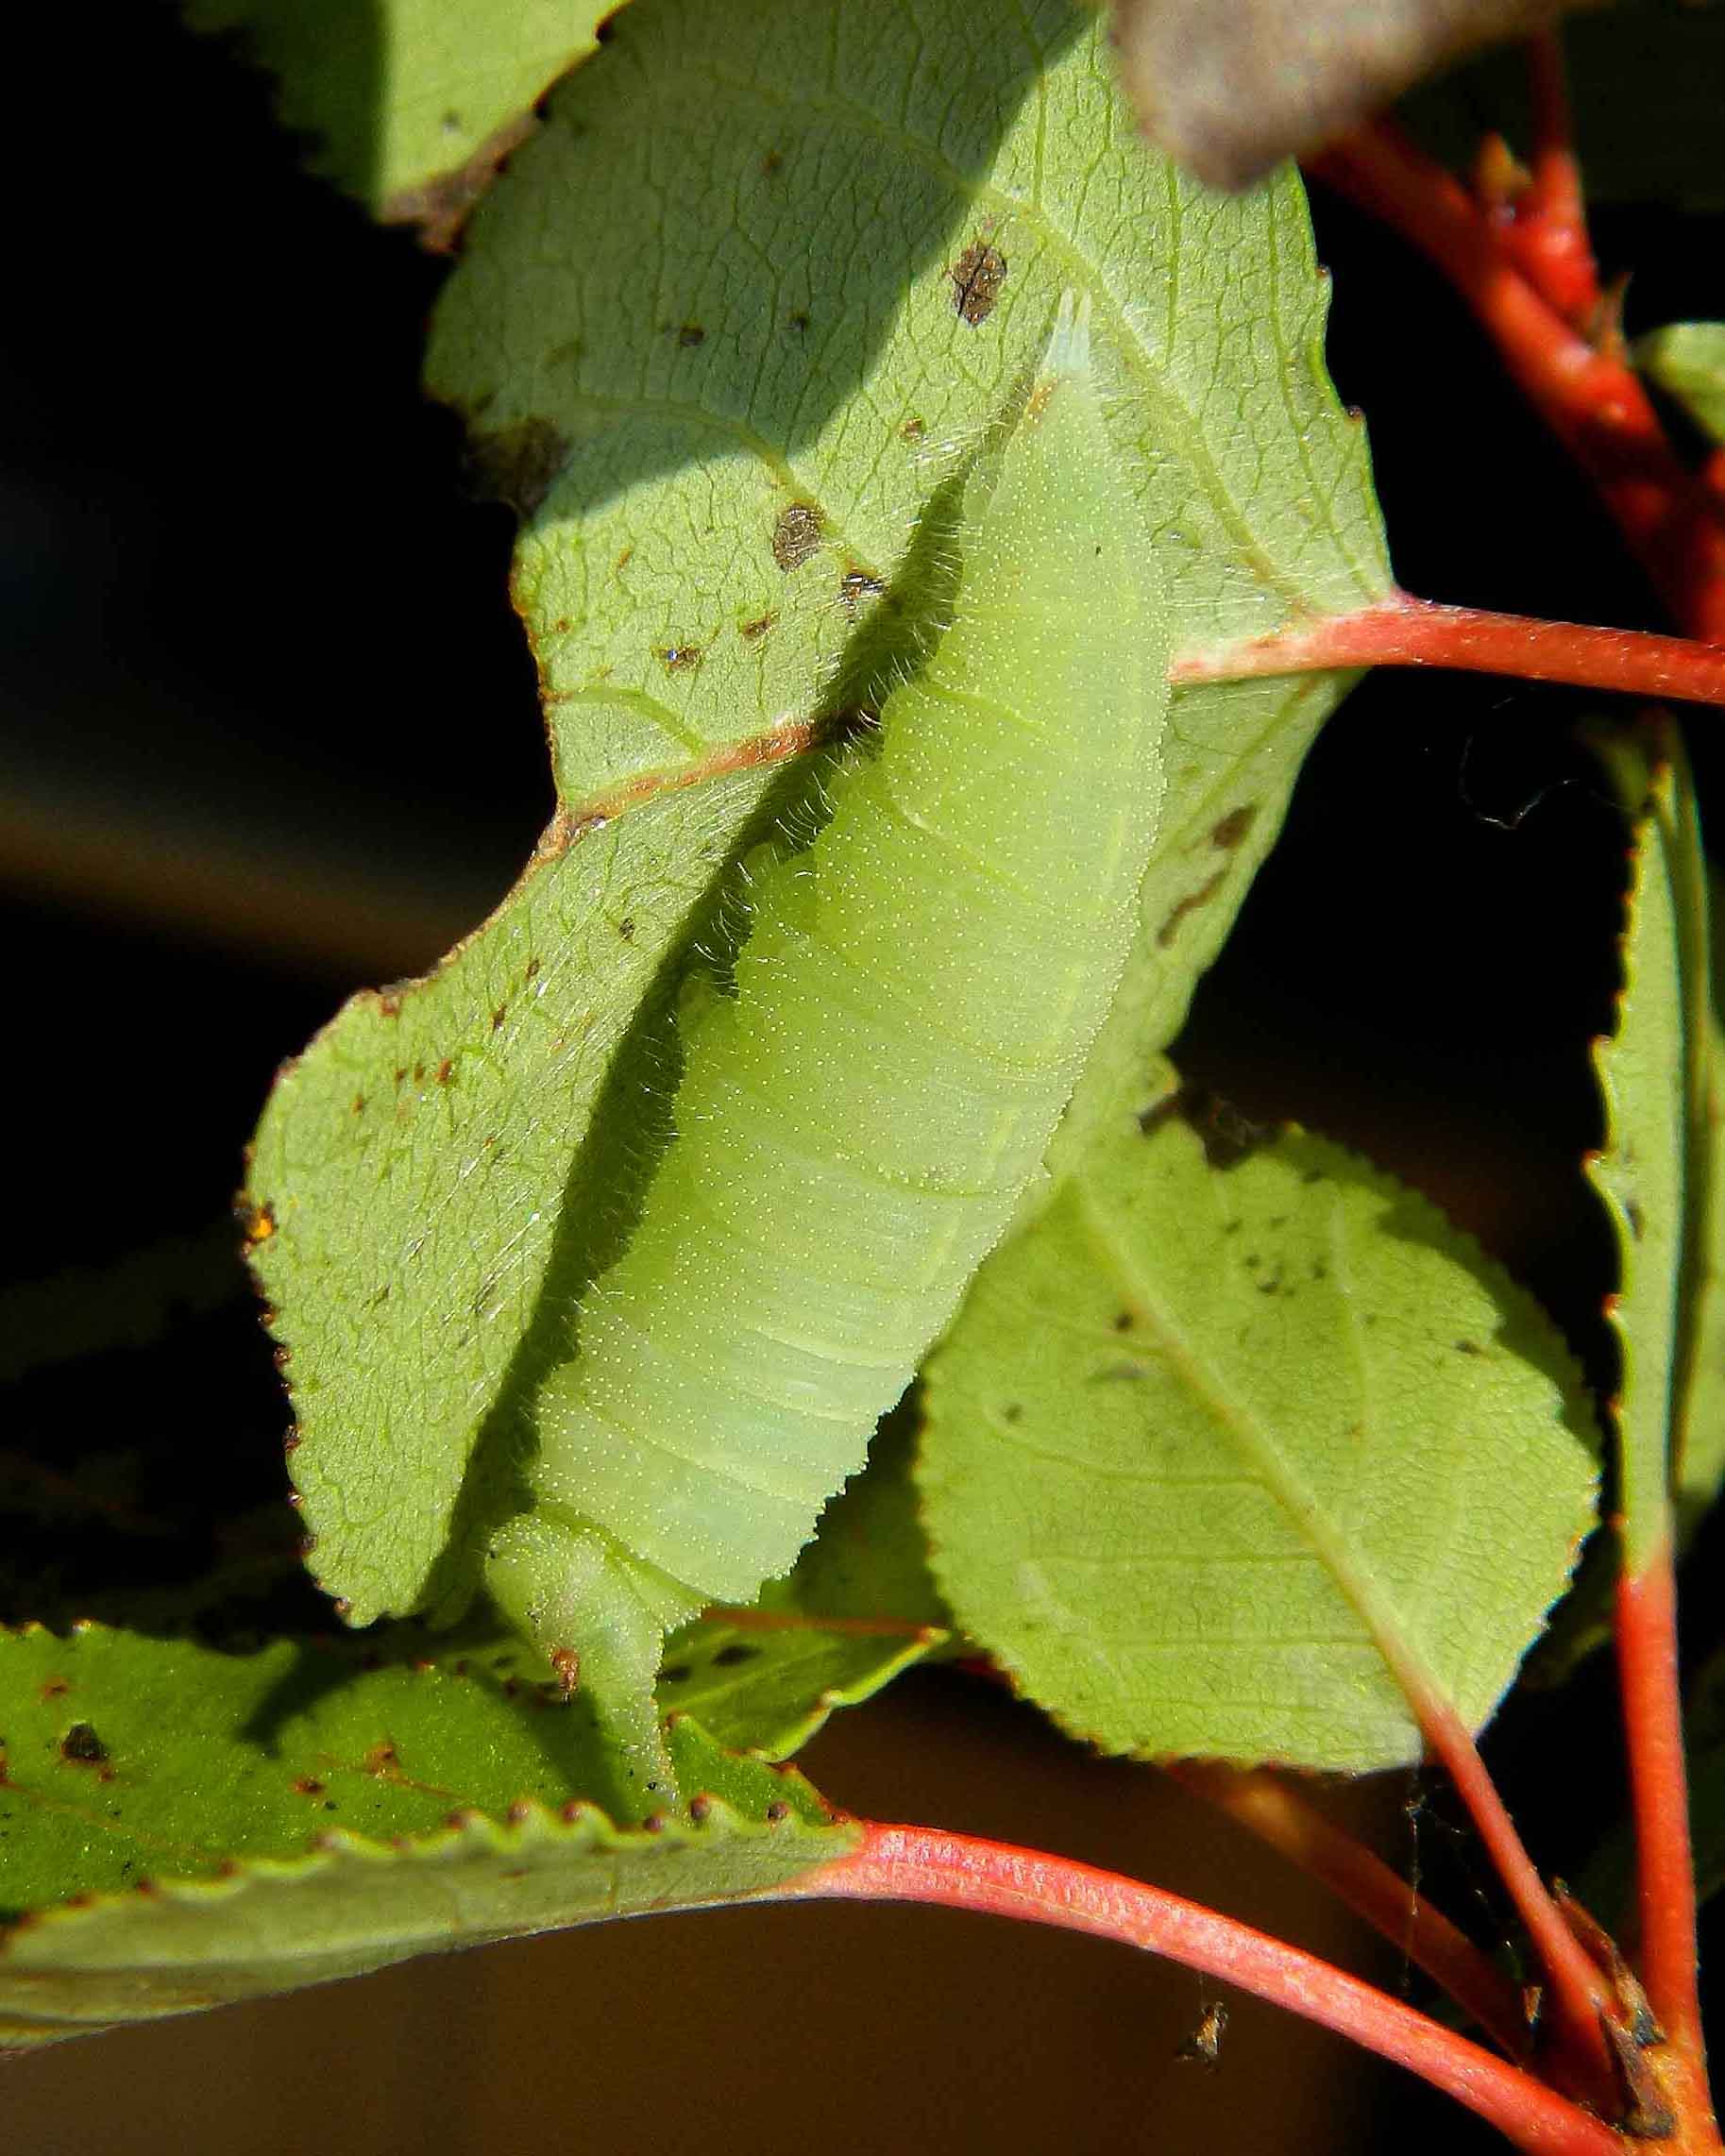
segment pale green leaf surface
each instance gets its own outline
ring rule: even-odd
[[[583,1704],[558,1701],[510,1675],[515,1649],[489,1642],[437,1666],[412,1658],[413,1642],[386,1641],[369,1654],[351,1644],[280,1642],[248,1656],[89,1627],[66,1639],[38,1630],[0,1636],[5,1777],[0,1793],[0,2039],[25,2041],[356,1973],[409,1955],[567,1923],[723,1899],[771,1884],[843,1848],[846,1839],[806,1785],[722,1755],[685,1719],[670,1738],[681,1788],[722,1800],[704,1827],[672,1812],[653,1834],[613,1828],[602,1811],[608,1765]]]
[[[543,1354],[532,1327],[555,1335],[562,1306],[541,1296],[550,1266],[570,1302],[621,1229],[632,1149],[639,1151],[643,1045],[630,1034],[665,965],[693,926],[767,782],[747,770],[683,795],[662,796],[543,853],[498,914],[424,981],[354,999],[279,1081],[256,1137],[249,1179],[253,1265],[272,1305],[299,1424],[294,1470],[313,1543],[309,1561],[357,1623],[423,1606],[456,1609],[471,1590],[460,1565],[439,1574],[459,1498],[482,1519],[506,1509],[520,1440],[516,1417]],[[487,1430],[491,1439],[470,1477],[469,1463]]]
[[[1096,1143],[1039,1221],[984,1265],[956,1328],[929,1364],[922,1479],[936,1576],[957,1619],[1061,1725],[1114,1752],[1216,1756],[1358,1772],[1417,1759],[1421,1740],[1395,1672],[1415,1672],[1476,1727],[1486,1720],[1566,1578],[1591,1517],[1596,1464],[1578,1375],[1542,1314],[1424,1202],[1331,1145],[1289,1132],[1212,1168],[1216,1136],[1168,1111]]]
[[[532,126],[532,108],[556,77],[596,49],[595,32],[617,0],[183,0],[187,18],[199,31],[244,31],[249,48],[276,78],[282,124],[310,137],[314,167],[391,221],[422,221],[444,239],[485,183],[497,160]]]
[[[1621,956],[1622,979],[1614,1035],[1597,1045],[1595,1061],[1606,1116],[1606,1144],[1588,1168],[1614,1226],[1619,1254],[1619,1289],[1610,1310],[1622,1361],[1616,1418],[1620,1446],[1618,1509],[1626,1566],[1637,1573],[1669,1531],[1668,1497],[1693,1406],[1689,1395],[1707,1346],[1717,1353],[1723,1332],[1710,1246],[1719,1236],[1709,1103],[1710,1001],[1706,882],[1691,783],[1676,731],[1666,725],[1652,764],[1638,734],[1607,753],[1633,826],[1632,875]],[[1725,1386],[1724,1372],[1703,1381],[1715,1413]],[[1717,1439],[1708,1432],[1700,1450],[1717,1456]]]
[[[685,773],[785,716],[810,720],[871,700],[919,651],[940,604],[942,517],[965,462],[1043,341],[1061,290],[1087,290],[1115,432],[1141,487],[1182,642],[1208,642],[1378,598],[1389,584],[1360,430],[1343,417],[1320,365],[1323,297],[1297,182],[1287,175],[1243,200],[1211,198],[1145,154],[1118,98],[1099,32],[1059,0],[1023,12],[935,0],[889,17],[781,1],[685,12],[638,0],[603,51],[567,83],[477,217],[433,334],[431,384],[469,413],[482,463],[528,512],[514,586],[539,664],[566,803],[651,772]],[[602,1186],[655,1070],[635,1052],[628,1016],[693,926],[763,789],[750,775],[624,810],[557,858],[428,985],[347,1011],[284,1084],[264,1121],[251,1191],[276,1225],[257,1254],[286,1344],[302,1441],[295,1459],[320,1576],[361,1620],[382,1609],[459,1604],[475,1534],[507,1508],[525,1380],[625,1224]],[[1166,1036],[1275,831],[1298,763],[1340,681],[1209,686],[1179,698],[1170,730],[1171,852],[1147,884],[1145,954],[1102,1048],[1100,1095],[1136,1080],[1142,1041]],[[1002,254],[1006,278],[986,319],[962,319],[952,267],[975,244]],[[521,994],[530,952],[556,973]],[[500,1004],[533,1020],[487,1032]],[[685,822],[712,837],[691,860]]]
[[[1636,364],[1662,389],[1684,406],[1699,426],[1717,442],[1725,444],[1725,323],[1699,322],[1670,325],[1638,339],[1632,349]]]

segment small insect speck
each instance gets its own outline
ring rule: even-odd
[[[1228,2010],[1224,2003],[1217,2001],[1206,2005],[1195,2028],[1181,2043],[1177,2054],[1179,2059],[1196,2062],[1213,2069],[1218,2063],[1220,2046],[1228,2023]]]
[[[771,543],[772,556],[780,569],[788,573],[812,557],[820,548],[821,529],[819,512],[807,503],[791,503],[782,510],[775,521]]]
[[[961,319],[973,328],[980,325],[992,312],[1008,270],[1005,257],[991,245],[978,240],[972,243],[947,272],[955,289],[955,307]]]
[[[702,648],[695,645],[672,645],[659,649],[656,654],[667,671],[674,675],[698,670],[703,656]]]
[[[677,331],[677,340],[680,347],[685,349],[697,348],[704,343],[706,334],[704,328],[697,324],[683,324]]]

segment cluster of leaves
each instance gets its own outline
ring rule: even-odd
[[[355,1624],[409,1609],[455,1627],[236,1635],[230,1572],[74,1625],[58,1599],[7,1638],[0,1764],[0,2035],[15,2043],[347,1973],[430,1948],[631,1911],[763,1893],[848,1848],[854,1829],[773,1763],[919,1659],[972,1642],[1066,1728],[1108,1750],[1364,1770],[1418,1757],[1412,1691],[1483,1724],[1562,1593],[1594,1518],[1601,1443],[1577,1368],[1538,1307],[1416,1194],[1303,1132],[1253,1129],[1182,1086],[1163,1054],[1277,832],[1303,759],[1345,678],[1221,682],[1180,691],[1138,951],[1050,1162],[1048,1203],[988,1264],[925,1381],[787,1580],[672,1640],[660,1678],[685,1803],[667,1820],[634,1822],[586,1706],[553,1702],[471,1595],[482,1533],[510,1505],[525,1406],[567,1312],[617,1249],[655,1153],[688,953],[723,936],[748,849],[817,796],[823,746],[916,657],[939,578],[928,520],[957,450],[990,425],[1066,287],[1087,291],[1116,398],[1109,417],[1158,537],[1181,648],[1200,650],[1371,602],[1392,588],[1359,427],[1340,411],[1320,362],[1324,297],[1295,177],[1222,199],[1142,147],[1094,25],[1059,0],[1023,8],[922,0],[915,18],[782,0],[681,8],[638,0],[596,61],[570,74],[473,217],[431,333],[430,385],[468,417],[478,467],[522,513],[514,590],[539,667],[561,809],[515,893],[431,977],[352,1002],[283,1076],[258,1136],[247,1197],[249,1253],[287,1349],[314,1572],[338,1564]],[[1625,1226],[1628,1474],[1663,1491],[1672,1440],[1685,1514],[1699,1516],[1725,1467],[1715,1369],[1717,1061],[1698,840],[1680,759],[1613,750],[1641,836],[1632,993],[1606,1081],[1619,1126],[1600,1183]],[[386,86],[296,64],[331,50],[317,10],[198,5],[211,27],[247,16],[342,178],[401,213],[455,216],[544,82],[594,48],[562,7],[463,11],[383,9]],[[1707,424],[1722,373],[1717,328],[1656,339],[1647,363]]]

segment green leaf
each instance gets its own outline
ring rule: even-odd
[[[1701,1386],[1703,1427],[1696,1474],[1716,1480],[1722,1437],[1712,1423],[1725,1399],[1725,1374],[1706,1369],[1706,1351],[1717,1352],[1725,1334],[1715,1266],[1721,1208],[1710,1101],[1713,1084],[1706,882],[1692,789],[1678,733],[1667,722],[1622,741],[1607,754],[1633,827],[1632,868],[1615,1035],[1596,1049],[1596,1065],[1606,1115],[1606,1141],[1588,1172],[1611,1217],[1619,1252],[1619,1287],[1610,1310],[1623,1360],[1615,1420],[1620,1447],[1617,1500],[1624,1564],[1636,1574],[1670,1531],[1669,1494],[1692,1413],[1691,1388]]]
[[[250,49],[278,80],[278,106],[282,124],[312,138],[313,166],[388,221],[420,223],[432,244],[447,245],[499,163],[533,128],[533,107],[555,78],[596,49],[598,26],[621,0],[465,0],[455,8],[440,0],[182,0],[187,19],[200,32],[243,32]]]
[[[1487,1718],[1565,1579],[1591,1519],[1596,1460],[1579,1376],[1542,1313],[1428,1204],[1334,1147],[1294,1131],[1270,1136],[1208,1114],[1170,1090],[1158,1110],[1097,1141],[1040,1220],[984,1265],[956,1329],[929,1364],[922,1479],[936,1575],[957,1619],[1062,1725],[1115,1752],[1209,1755],[1359,1772],[1417,1759],[1421,1743],[1400,1679],[1434,1687],[1475,1727]]]
[[[484,1640],[434,1665],[399,1635],[373,1644],[281,1642],[252,1654],[222,1654],[194,1643],[86,1627],[65,1639],[37,1629],[0,1637],[5,1774],[0,1796],[0,2041],[25,2042],[347,1975],[418,1953],[573,1922],[734,1898],[843,1851],[849,1838],[804,1784],[723,1755],[685,1718],[670,1733],[681,1787],[717,1798],[646,1833],[618,1831],[603,1814],[608,1767],[586,1711],[513,1677],[514,1647]]]
[[[1657,386],[1682,404],[1698,425],[1717,443],[1725,443],[1725,323],[1698,322],[1670,325],[1637,339],[1632,352],[1636,364]]]

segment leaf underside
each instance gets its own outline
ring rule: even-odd
[[[1058,1722],[1109,1750],[1364,1771],[1417,1759],[1421,1738],[1398,1679],[1412,1670],[1476,1727],[1487,1718],[1567,1577],[1592,1517],[1597,1455],[1578,1373],[1538,1309],[1426,1203],[1335,1147],[1298,1133],[1251,1133],[1171,1092],[1159,1111],[1096,1146],[1036,1226],[989,1260],[927,1375],[928,1420],[921,1470],[936,1576],[958,1621]]]

